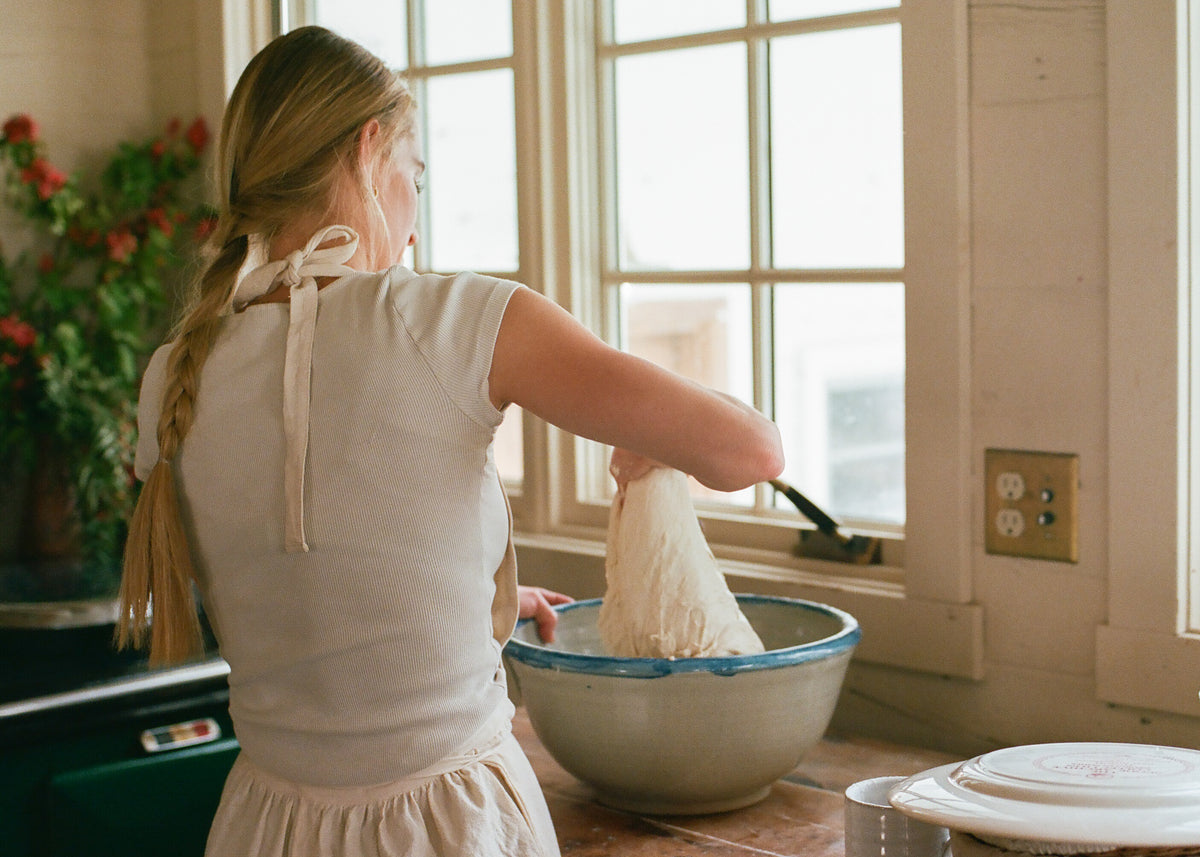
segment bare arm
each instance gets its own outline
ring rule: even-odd
[[[777,476],[783,469],[782,448],[777,427],[752,407],[605,344],[555,303],[525,288],[512,295],[499,331],[489,380],[492,402],[499,408],[511,402],[569,432],[648,457],[691,475],[714,490],[733,491]]]

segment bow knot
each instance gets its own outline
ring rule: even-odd
[[[282,283],[290,288],[294,288],[302,283],[301,268],[306,260],[306,256],[303,250],[294,250],[285,257],[285,265],[279,277]]]

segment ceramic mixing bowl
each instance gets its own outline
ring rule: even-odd
[[[540,642],[534,622],[521,622],[504,651],[534,731],[553,758],[569,772],[593,788],[600,803],[648,814],[696,814],[726,811],[754,803],[766,796],[772,783],[792,770],[806,751],[820,740],[831,718],[853,649],[861,636],[857,621],[845,612],[811,601],[739,594],[738,604],[764,643],[765,653],[739,656],[681,659],[607,657],[597,627],[600,599],[560,606],[557,639],[552,645]]]

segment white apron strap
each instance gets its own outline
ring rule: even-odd
[[[335,225],[321,229],[311,237],[304,248],[290,253],[285,259],[263,264],[246,274],[235,289],[233,302],[236,309],[271,291],[281,283],[290,289],[290,312],[284,364],[283,395],[283,420],[285,436],[285,549],[290,552],[308,550],[304,528],[304,483],[309,431],[312,353],[318,302],[316,278],[343,276],[354,271],[343,264],[356,253],[359,237],[350,227]],[[319,246],[328,242],[337,242],[327,247]]]

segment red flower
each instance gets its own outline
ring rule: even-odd
[[[25,349],[31,347],[36,340],[36,331],[31,325],[21,320],[14,314],[6,317],[0,317],[0,335],[12,341],[18,348]]]
[[[178,134],[181,127],[181,120],[177,117],[173,117],[166,127],[166,131],[169,136],[173,137]]]
[[[14,354],[6,353],[0,355],[0,362],[11,368],[17,366],[20,362],[20,357]]]
[[[185,134],[186,139],[196,154],[200,154],[207,145],[209,138],[209,132],[203,117],[198,117],[188,128]]]
[[[166,145],[164,141],[160,140],[156,140],[151,146],[149,151],[152,158],[156,160],[162,157],[166,149]]]
[[[109,232],[105,237],[109,258],[116,262],[125,262],[137,248],[137,238],[127,229],[122,229],[118,231]]]
[[[174,226],[162,208],[155,208],[147,211],[146,218],[149,223],[169,237],[174,233]]]
[[[38,264],[38,270],[44,274],[51,273],[55,267],[55,261],[53,255],[49,253],[45,253],[40,258]]]
[[[38,126],[29,114],[18,114],[7,120],[3,126],[3,136],[8,143],[36,142],[38,135]]]
[[[40,199],[46,200],[65,185],[67,176],[43,158],[36,158],[29,166],[22,170],[21,179],[24,183],[36,185],[36,190]]]

